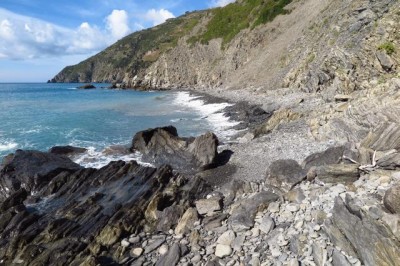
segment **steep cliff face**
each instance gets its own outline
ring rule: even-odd
[[[251,89],[255,91],[265,91],[278,88],[298,88],[306,92],[324,91],[328,98],[337,93],[348,93],[368,87],[371,81],[390,77],[395,74],[399,55],[396,50],[400,45],[398,2],[394,0],[371,1],[359,0],[350,1],[334,0],[263,1],[259,0],[241,0],[226,7],[188,14],[151,29],[135,33],[123,39],[99,54],[75,66],[67,67],[51,80],[55,82],[124,82],[128,87],[165,89],[176,88],[210,89],[214,88],[231,89]]]
[[[55,82],[89,82],[93,81],[124,82],[132,87],[150,87],[163,88],[189,86],[219,86],[229,73],[243,65],[245,61],[249,60],[247,54],[250,50],[259,51],[259,42],[263,41],[263,35],[268,33],[260,29],[280,15],[287,15],[293,8],[290,0],[267,1],[261,0],[240,0],[225,7],[204,11],[189,13],[176,19],[169,20],[165,23],[154,28],[135,33],[126,37],[102,52],[74,66],[67,67],[50,81]]]

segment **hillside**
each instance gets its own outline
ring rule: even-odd
[[[123,82],[132,87],[141,86],[147,87],[154,86],[147,81],[147,72],[150,66],[159,61],[163,56],[173,53],[182,49],[195,51],[207,47],[213,49],[214,45],[209,43],[217,39],[222,40],[215,52],[223,53],[232,41],[242,30],[254,28],[272,21],[277,15],[289,13],[285,8],[292,0],[267,1],[259,0],[242,0],[222,8],[218,8],[202,11],[188,12],[179,18],[171,19],[161,25],[129,35],[98,54],[74,66],[67,67],[50,81],[55,82]]]
[[[177,88],[208,89],[216,88],[225,89],[234,89],[251,88],[261,92],[284,87],[296,87],[306,91],[317,91],[335,84],[337,92],[350,92],[359,88],[372,77],[379,79],[381,74],[394,73],[395,67],[388,69],[377,62],[377,54],[383,60],[397,62],[399,53],[394,53],[399,45],[399,37],[396,31],[396,13],[392,12],[388,20],[392,21],[388,28],[383,28],[385,14],[389,11],[393,11],[394,0],[388,0],[373,2],[359,0],[350,2],[318,0],[278,1],[242,0],[222,8],[192,12],[153,28],[131,34],[100,53],[74,66],[68,66],[50,81],[55,82],[110,82],[125,83],[127,87],[164,89]]]

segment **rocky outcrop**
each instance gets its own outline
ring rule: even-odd
[[[400,246],[398,240],[394,240],[393,234],[377,221],[369,217],[368,213],[364,212],[360,209],[355,209],[351,206],[349,206],[350,203],[345,204],[342,199],[336,197],[332,217],[336,225],[350,243],[357,251],[362,260],[363,264],[372,266],[373,265],[396,265],[400,260],[400,254],[398,253]]]
[[[134,162],[115,161],[100,169],[85,169],[73,163],[68,159],[60,155],[40,152],[19,150],[3,168],[0,173],[0,178],[2,189],[0,209],[0,254],[1,262],[6,264],[17,263],[23,265],[53,265],[57,264],[76,265],[90,261],[97,264],[121,263],[129,254],[119,248],[120,243],[130,245],[130,240],[122,240],[127,236],[145,230],[149,232],[160,229],[167,231],[175,227],[183,212],[178,212],[177,209],[187,209],[195,198],[202,197],[207,188],[202,181],[196,178],[188,179],[178,174],[174,174],[171,167],[165,166],[158,168],[143,167]],[[163,241],[154,238],[144,249],[145,254],[151,252],[159,247],[165,240],[165,236]],[[172,255],[168,255],[165,260],[170,261]],[[177,218],[172,218],[168,213],[174,214]],[[181,256],[186,253],[181,251]]]
[[[96,87],[94,85],[90,84],[86,84],[78,87],[76,88],[81,89],[87,90],[90,89],[95,89]]]
[[[218,140],[216,136],[210,132],[196,138],[181,138],[178,136],[176,128],[171,126],[167,127],[151,129],[137,133],[133,138],[131,150],[141,152],[146,160],[152,161],[155,165],[170,164],[176,169],[183,172],[188,172],[195,171],[199,169],[205,169],[210,167],[217,162],[217,154]]]
[[[55,155],[57,154],[46,153],[35,151],[29,151],[17,150],[14,154],[8,157],[6,163],[4,163],[0,171],[1,178],[0,181],[0,201],[5,199],[15,192],[22,188],[26,189],[29,193],[35,193],[45,186],[57,176],[61,174],[67,175],[75,172],[81,169],[81,166],[74,163],[66,157]]]
[[[69,145],[67,146],[55,146],[49,149],[49,153],[51,153],[61,155],[73,155],[83,153],[87,151],[87,149],[78,147],[74,147]]]

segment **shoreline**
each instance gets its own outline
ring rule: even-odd
[[[210,133],[194,138],[177,137],[176,128],[166,127],[138,132],[133,139],[131,148],[158,160],[156,167],[147,167],[134,162],[114,161],[99,169],[83,168],[60,155],[33,151],[18,151],[4,160],[0,173],[0,219],[4,219],[6,226],[0,236],[0,263],[53,264],[61,260],[50,255],[61,254],[64,264],[79,265],[190,265],[254,265],[279,263],[294,266],[340,261],[332,265],[361,265],[372,252],[376,258],[385,260],[374,243],[376,239],[386,249],[396,250],[394,239],[382,234],[382,223],[396,216],[385,212],[381,199],[388,205],[387,196],[400,177],[390,166],[393,154],[380,154],[379,171],[363,172],[364,166],[345,158],[360,158],[364,151],[361,147],[330,142],[317,142],[311,137],[305,117],[297,116],[292,120],[281,119],[271,130],[256,136],[253,127],[260,126],[266,127],[279,118],[281,110],[271,113],[263,112],[247,103],[238,103],[224,110],[235,118],[255,110],[258,115],[250,116],[246,134],[233,142],[221,143]],[[371,234],[357,234],[349,220],[355,222],[358,230],[370,230]],[[214,103],[222,99],[208,96],[199,96],[202,100]],[[390,259],[400,259],[398,252],[390,253]],[[359,240],[369,245],[366,253],[363,245],[359,246]],[[188,173],[180,174],[181,167],[186,167]],[[386,230],[397,230],[397,225],[389,226]],[[353,210],[363,212],[361,216],[352,214]],[[175,166],[165,166],[171,159]],[[21,245],[8,245],[22,240]],[[253,119],[259,115],[263,118],[259,121]],[[374,156],[370,166],[375,167]],[[1,253],[5,248],[9,253]],[[268,124],[256,124],[261,121]]]

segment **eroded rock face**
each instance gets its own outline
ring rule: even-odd
[[[186,172],[195,171],[199,169],[204,169],[212,166],[212,164],[216,162],[218,142],[217,137],[212,133],[208,133],[193,139],[180,138],[177,133],[176,127],[171,126],[166,127],[151,129],[137,133],[132,140],[132,150],[141,152],[144,156],[144,158],[153,161],[156,165],[171,164],[175,169]]]
[[[146,228],[149,231],[174,229],[180,217],[193,201],[194,198],[203,197],[208,191],[202,181],[197,178],[188,179],[181,175],[173,172],[170,166],[155,168],[140,166],[135,161],[127,162],[119,161],[111,163],[100,169],[86,169],[75,164],[65,157],[56,154],[28,151],[18,151],[0,172],[0,178],[3,191],[9,192],[1,194],[5,198],[0,206],[0,257],[7,266],[16,260],[22,265],[78,265],[91,261],[96,264],[109,263],[120,263],[118,248],[123,239]],[[28,194],[27,189],[35,189],[35,196]],[[144,215],[148,213],[154,216]]]
[[[340,197],[336,197],[332,217],[335,225],[343,234],[346,238],[356,250],[364,265],[370,266],[377,265],[397,265],[400,261],[400,255],[398,251],[400,247],[398,242],[394,240],[394,237],[390,231],[385,229],[381,223],[373,219],[366,213],[360,209],[358,210],[351,207],[351,203],[345,203]]]

